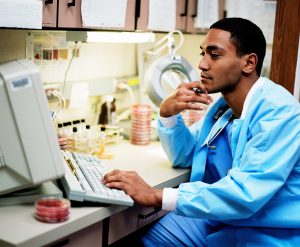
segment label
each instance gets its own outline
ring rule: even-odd
[[[12,91],[16,91],[21,89],[28,88],[32,86],[32,82],[30,78],[31,77],[23,77],[23,78],[15,80],[14,80],[10,82],[11,84]]]

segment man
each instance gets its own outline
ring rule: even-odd
[[[148,206],[158,206],[171,211],[153,226],[143,238],[143,243],[148,246],[300,246],[300,182],[300,105],[293,96],[282,87],[260,76],[266,45],[265,39],[260,29],[250,21],[239,18],[227,18],[213,24],[201,46],[202,56],[199,66],[201,73],[200,83],[196,82],[182,84],[161,103],[158,128],[160,140],[170,160],[175,167],[192,167],[190,182],[179,185],[178,189],[166,188],[162,191],[149,187],[136,173],[121,171],[113,171],[105,176],[104,181],[107,186],[124,189],[137,203]],[[211,99],[207,93],[221,92],[222,96],[211,108],[203,121],[195,124],[188,129],[179,114],[183,109],[201,109],[200,103],[211,104]],[[205,93],[195,94],[195,88],[201,89]]]

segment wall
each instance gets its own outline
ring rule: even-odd
[[[136,44],[129,44],[81,43],[77,45],[80,50],[79,58],[74,59],[68,73],[68,79],[72,81],[77,80],[97,78],[118,77],[124,77],[137,75],[137,67]],[[1,39],[0,46],[0,63],[15,59],[25,58],[26,50],[26,30],[12,30],[0,29],[0,35]],[[183,47],[178,50],[178,53],[182,55],[193,64],[196,69],[199,58],[199,48],[202,36],[198,35],[185,35],[185,41]],[[68,62],[57,68],[54,66],[40,66],[41,73],[44,81],[49,82],[63,81],[65,71],[67,68]],[[157,34],[157,40],[159,40],[164,34]],[[70,47],[74,46],[74,44],[70,43]],[[151,47],[151,43],[148,47]]]
[[[80,50],[80,56],[72,61],[68,75],[68,80],[79,80],[93,78],[118,77],[136,75],[136,66],[135,45],[131,44],[105,44],[93,43],[89,44],[85,43],[79,43],[78,46]],[[0,44],[0,62],[5,62],[14,59],[18,59],[25,58],[26,51],[25,47],[26,43],[26,31],[22,30],[0,30],[1,43]],[[68,66],[68,62],[64,63],[61,63],[59,67],[52,65],[43,65],[39,66],[44,82],[50,82],[63,81],[65,72]],[[70,47],[74,46],[73,42],[70,42]]]
[[[67,74],[66,73],[70,60],[70,56],[66,62],[43,65],[39,65],[43,81],[48,83],[59,82],[63,82],[65,75],[68,82],[89,80],[103,78],[124,78],[141,75],[139,77],[142,84],[144,68],[143,52],[153,47],[154,43],[140,44],[120,44],[98,43],[79,43],[76,45],[79,50],[79,57],[73,59]],[[0,29],[0,35],[1,39],[0,46],[0,63],[15,59],[25,58],[26,50],[26,34],[29,30],[14,30]],[[197,68],[200,58],[200,45],[204,39],[204,35],[191,35],[185,34],[183,46],[177,50],[177,54],[182,56],[187,59],[197,72]],[[88,114],[94,122],[96,118],[91,116],[99,113],[102,100],[94,99],[90,104],[89,109],[73,110],[68,112],[69,114],[64,113],[60,118],[74,118],[75,115],[79,118],[86,118]],[[125,99],[119,99],[120,104],[116,107],[121,110],[129,106],[131,102],[127,94],[125,94]],[[165,36],[165,33],[156,33],[156,42]],[[269,67],[271,54],[269,53],[266,58],[266,66]],[[76,43],[69,41],[69,48],[72,49]],[[175,34],[175,38],[176,44],[179,44],[179,35]],[[169,49],[166,49],[158,55],[163,55],[167,53]]]
[[[74,58],[66,75],[66,73],[70,60],[70,56],[66,62],[43,65],[39,65],[43,81],[48,83],[59,82],[63,82],[65,75],[67,82],[89,80],[103,78],[125,78],[139,75],[139,79],[143,84],[144,63],[143,56],[143,52],[152,48],[154,43],[140,44],[122,44],[100,43],[83,43],[79,42],[76,47],[79,48],[79,58]],[[25,58],[26,50],[26,34],[27,30],[10,30],[0,29],[0,35],[1,39],[0,48],[0,63],[14,59]],[[178,49],[176,53],[187,59],[197,72],[197,68],[200,58],[200,45],[204,39],[204,35],[195,35],[185,34],[183,46]],[[83,118],[89,115],[98,114],[100,109],[101,99],[95,101],[93,101],[88,109],[74,110],[67,112],[71,114],[63,114],[62,118],[72,118],[78,114],[78,118]],[[126,99],[120,99],[117,108],[121,110],[129,106],[131,102],[127,94],[124,94]],[[165,37],[166,33],[156,33],[156,42]],[[156,60],[161,55],[167,54],[168,50],[167,47],[157,56],[152,59]],[[269,67],[271,54],[269,53],[266,58],[266,66]],[[175,39],[177,46],[179,43],[179,35],[175,33]],[[71,50],[75,44],[74,42],[69,42],[69,49]]]
[[[1,36],[0,45],[0,63],[9,61],[14,59],[18,59],[25,58],[25,43],[26,31],[20,30],[19,31],[13,30],[1,30],[0,28],[0,38]]]
[[[83,43],[78,43],[77,48],[79,48],[79,57],[73,59],[69,70],[66,77],[67,81],[82,81],[91,79],[108,78],[118,78],[129,77],[138,75],[138,61],[139,63],[138,48],[143,51],[151,48],[154,44],[143,44],[139,45],[133,44]],[[29,30],[16,30],[0,29],[0,35],[1,39],[0,46],[0,63],[9,61],[13,59],[21,59],[26,57],[26,34]],[[63,82],[70,59],[61,63],[52,63],[38,65],[44,82],[50,83],[57,82]],[[185,35],[184,45],[178,50],[178,54],[184,56],[197,70],[197,65],[199,61],[199,47],[203,36],[199,35]],[[93,99],[88,109],[72,110],[64,113],[60,118],[89,118],[95,120],[91,115],[98,114],[100,107],[101,99]],[[120,105],[116,105],[120,109],[130,105],[128,94],[125,94],[125,99],[120,100]],[[166,35],[161,33],[156,35],[156,42]],[[70,41],[69,48],[74,47],[74,43]],[[167,53],[166,48],[162,54]],[[174,37],[178,40],[178,36]]]

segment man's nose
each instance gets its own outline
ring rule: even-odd
[[[209,69],[209,64],[205,61],[205,57],[204,57],[199,61],[198,68],[199,70],[206,71]]]

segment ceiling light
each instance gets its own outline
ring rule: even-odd
[[[93,42],[112,43],[146,43],[150,42],[150,43],[155,41],[155,34],[151,32],[118,32],[96,31],[67,31],[66,34],[66,40],[69,41]]]

